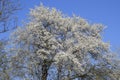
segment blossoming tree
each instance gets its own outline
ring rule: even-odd
[[[114,65],[111,53],[109,50],[109,44],[102,41],[102,37],[101,34],[104,28],[102,24],[90,24],[89,22],[82,18],[74,15],[71,17],[65,15],[61,12],[53,8],[44,7],[43,5],[36,7],[30,11],[29,23],[25,24],[25,27],[19,28],[12,34],[11,43],[13,44],[13,48],[11,49],[15,55],[12,55],[12,59],[11,66],[15,69],[13,70],[14,74],[16,71],[16,76],[22,75],[24,79],[41,80],[72,80],[76,79],[83,80],[116,80],[120,79],[119,76],[119,67]],[[120,62],[117,59],[115,64]]]

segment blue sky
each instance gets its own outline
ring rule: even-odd
[[[29,10],[30,8],[34,8],[35,5],[39,5],[41,1],[42,4],[43,2],[43,5],[50,7],[55,7],[57,9],[62,11],[63,13],[69,15],[67,16],[71,16],[73,13],[84,18],[90,22],[95,23],[102,23],[104,25],[108,27],[104,30],[103,40],[106,42],[108,42],[108,40],[111,44],[112,49],[115,49],[116,47],[120,47],[120,0],[20,0],[20,3],[23,9],[18,12],[18,17],[20,22],[24,20],[26,19],[24,18],[27,18],[28,13],[29,15]]]

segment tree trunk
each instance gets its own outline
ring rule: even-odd
[[[58,68],[57,80],[60,80],[61,79],[60,75],[62,71],[61,72],[62,66],[61,64],[63,63],[59,63]]]
[[[42,66],[42,75],[41,80],[47,80],[48,72],[49,68],[51,64],[46,60],[44,60]]]

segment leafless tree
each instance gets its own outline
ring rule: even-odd
[[[2,33],[14,28],[18,25],[16,25],[17,19],[16,15],[15,17],[16,10],[17,12],[20,8],[19,1],[17,0],[0,0],[0,33]]]

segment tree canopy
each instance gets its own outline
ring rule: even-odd
[[[40,5],[31,10],[28,19],[30,20],[23,27],[19,27],[12,33],[10,37],[10,41],[8,42],[4,40],[0,40],[0,80],[54,80],[119,80],[120,78],[120,60],[118,56],[115,56],[115,53],[111,52],[109,46],[110,44],[103,41],[101,33],[102,33],[104,29],[104,25],[100,24],[94,24],[90,23],[86,20],[80,17],[75,15],[71,16],[68,16],[64,14],[60,11],[54,8],[51,8]],[[17,5],[14,1],[16,0],[0,0],[0,33],[2,33],[7,31],[11,28],[10,24],[12,20],[13,24],[14,24],[13,17],[14,12],[15,12],[19,9],[19,5]]]
[[[120,78],[120,65],[117,65],[120,63],[119,59],[114,57],[114,55],[109,49],[109,44],[104,42],[103,42],[102,38],[101,33],[105,27],[101,24],[92,24],[80,17],[74,15],[71,17],[65,15],[60,11],[53,8],[46,7],[42,5],[41,5],[37,7],[36,7],[30,11],[30,18],[29,16],[30,21],[24,27],[20,28],[19,28],[12,34],[11,43],[13,45],[11,50],[15,55],[11,55],[11,65],[14,70],[12,70],[13,75],[20,78],[20,79],[33,80],[72,80],[76,79],[83,80],[119,80]]]

